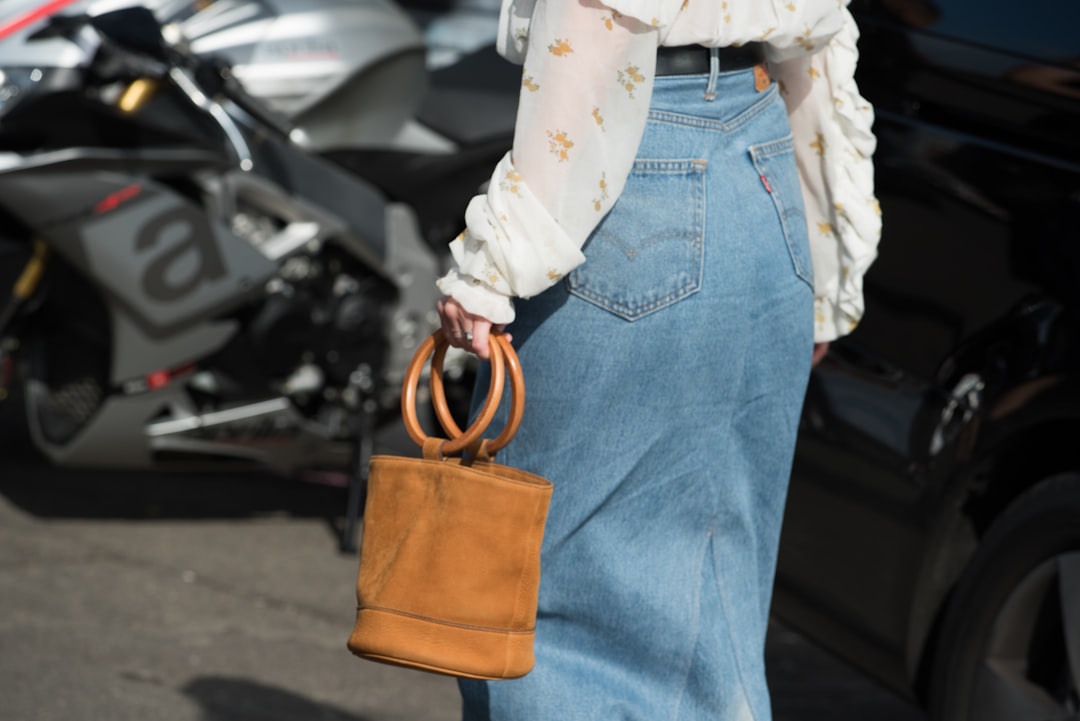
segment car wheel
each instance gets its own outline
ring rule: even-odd
[[[930,716],[937,721],[1037,721],[1080,720],[1080,492],[1080,474],[1067,474],[1045,480],[1013,502],[990,528],[948,604],[930,681]]]

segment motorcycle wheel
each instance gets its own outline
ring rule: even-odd
[[[1080,720],[1080,474],[1065,474],[1046,479],[1014,501],[990,527],[967,571],[963,574],[946,612],[930,683],[930,717],[936,721],[1015,721],[1028,718],[1050,721]]]

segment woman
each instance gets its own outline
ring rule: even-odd
[[[840,0],[504,0],[500,20],[499,52],[525,67],[513,150],[497,165],[487,193],[472,200],[466,212],[467,230],[451,245],[456,267],[440,280],[442,326],[453,344],[487,357],[489,331],[510,324],[529,388],[524,423],[499,461],[546,476],[555,486],[544,542],[535,669],[522,680],[461,683],[466,720],[769,719],[763,652],[778,538],[799,413],[810,366],[833,339],[851,330],[862,314],[861,278],[874,257],[880,224],[873,188],[871,110],[854,85],[857,28]]]

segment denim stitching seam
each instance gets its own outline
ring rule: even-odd
[[[790,215],[794,215],[791,208],[785,207],[776,188],[769,191],[780,222],[786,247],[796,274],[804,282],[813,287],[813,280],[811,274],[804,265],[793,245]],[[764,178],[769,177],[761,161],[786,153],[793,152],[793,138],[789,136],[778,140],[751,146],[750,151],[752,161],[757,172]]]
[[[779,96],[775,83],[762,98],[730,120],[723,121],[661,110],[650,110],[648,116],[649,121],[697,128],[718,130],[727,133],[733,132],[745,125],[758,115],[767,110],[774,104]]]
[[[612,298],[586,287],[577,286],[573,283],[574,273],[566,278],[567,288],[571,293],[589,301],[601,308],[631,322],[660,310],[688,297],[700,289],[703,271],[704,249],[704,189],[706,162],[699,160],[661,160],[643,159],[635,162],[634,171],[647,171],[658,174],[687,175],[694,186],[694,230],[668,233],[658,237],[665,239],[684,238],[691,243],[696,274],[685,282],[661,296],[643,304],[619,303]]]

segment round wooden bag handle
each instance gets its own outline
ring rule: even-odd
[[[505,427],[498,437],[486,442],[485,449],[491,455],[506,446],[516,433],[523,418],[525,397],[525,389],[523,376],[519,360],[512,346],[503,334],[493,334],[489,337],[493,356],[500,352],[506,365],[506,373],[509,377],[511,389],[511,397],[509,413]],[[435,352],[435,356],[432,361],[431,388],[433,402],[437,418],[444,431],[453,439],[461,436],[462,432],[454,419],[446,401],[442,370],[443,361],[448,345],[441,345]],[[493,365],[492,374],[498,372]],[[489,390],[488,402],[493,393]]]
[[[428,439],[417,418],[416,397],[421,372],[428,358],[432,353],[431,388],[432,400],[439,423],[450,438],[442,447],[443,454],[452,454],[467,448],[479,439],[493,419],[499,405],[505,385],[505,374],[509,371],[512,391],[510,412],[506,427],[496,439],[485,444],[488,453],[492,454],[506,445],[516,432],[522,419],[524,406],[524,384],[519,361],[512,347],[502,334],[492,334],[490,338],[491,358],[491,380],[485,400],[478,415],[471,425],[463,432],[454,420],[446,400],[442,366],[449,344],[441,330],[432,334],[421,344],[407,369],[402,391],[402,415],[409,437],[422,447]]]

